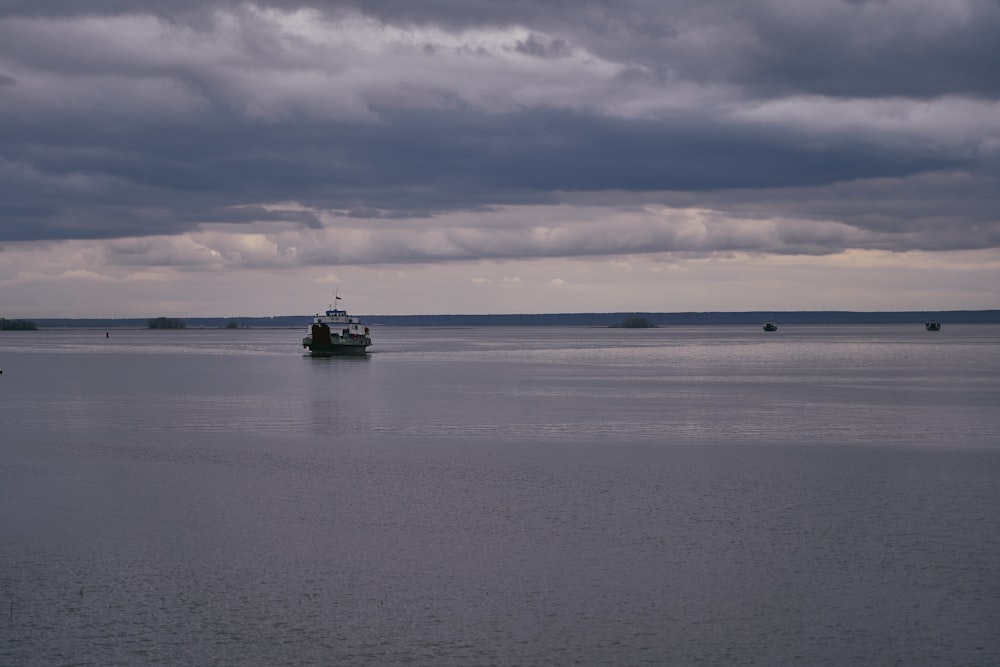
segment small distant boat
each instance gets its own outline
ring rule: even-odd
[[[307,336],[302,339],[302,346],[310,350],[310,357],[324,357],[350,355],[364,355],[372,342],[368,327],[363,325],[358,317],[349,315],[346,310],[338,308],[333,304],[323,315],[317,314],[309,328]],[[341,298],[335,295],[335,301]]]
[[[925,322],[925,329],[928,331],[941,331],[941,324],[937,319],[932,319]]]
[[[769,321],[763,324],[763,331],[768,332],[777,331],[778,327],[776,323],[772,321]]]

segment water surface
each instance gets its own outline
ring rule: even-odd
[[[373,352],[359,360],[303,357],[298,330],[68,331],[2,332],[0,351],[0,664],[295,664],[539,665],[544,664],[997,664],[1000,654],[994,619],[1000,617],[1000,414],[1000,326],[951,324],[932,334],[917,326],[783,327],[775,334],[733,327],[677,327],[647,330],[564,328],[373,328]]]

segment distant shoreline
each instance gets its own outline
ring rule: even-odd
[[[492,326],[620,326],[626,317],[641,316],[656,326],[699,325],[733,325],[760,324],[770,319],[780,324],[893,324],[921,323],[934,318],[945,324],[1000,323],[1000,310],[977,310],[929,311],[866,312],[858,311],[755,311],[733,312],[651,312],[629,311],[610,313],[427,315],[362,315],[363,322],[373,326],[423,326],[446,327]],[[230,328],[235,320],[239,328],[290,328],[307,326],[312,320],[313,314],[263,317],[196,317],[180,318],[187,328]],[[66,328],[104,328],[108,329],[147,328],[148,318],[30,318],[41,329]]]

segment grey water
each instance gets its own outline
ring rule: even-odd
[[[952,324],[933,334],[916,325],[786,326],[771,334],[745,327],[676,327],[641,330],[572,328],[373,328],[374,346],[364,359],[312,359],[303,355],[298,330],[59,330],[0,334],[0,665],[462,665],[821,664],[1000,665],[1000,326]]]

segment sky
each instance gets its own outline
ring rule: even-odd
[[[328,307],[336,293],[350,312],[371,314],[996,309],[1000,300],[1000,0],[292,0],[155,0],[0,0],[0,318],[306,315]]]

